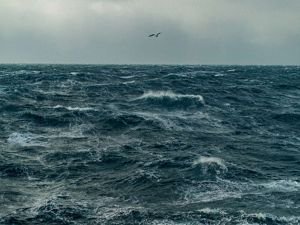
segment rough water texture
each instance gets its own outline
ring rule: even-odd
[[[0,65],[0,224],[44,225],[65,224],[103,224],[198,225],[300,225],[300,67],[266,66],[125,66],[109,65],[105,66],[83,65]]]

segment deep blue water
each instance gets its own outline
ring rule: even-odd
[[[300,225],[300,67],[266,66],[145,66],[43,65],[0,65],[0,225],[17,224],[24,225],[47,224],[146,224],[157,225],[162,224],[181,225],[185,224],[226,225]]]

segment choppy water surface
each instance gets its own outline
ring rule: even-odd
[[[161,224],[250,225],[300,225],[300,67],[206,66],[146,66],[0,65],[0,224],[134,224],[144,224],[157,225]]]

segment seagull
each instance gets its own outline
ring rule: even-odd
[[[155,37],[157,37],[162,33],[160,32],[156,34]]]
[[[148,37],[154,37],[158,38],[161,33],[161,32],[157,33],[154,33],[149,35]]]

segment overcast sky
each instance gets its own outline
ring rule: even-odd
[[[300,64],[300,0],[0,0],[0,63],[95,63],[104,64],[108,63],[119,64],[127,63],[142,64],[232,64]],[[153,39],[146,37],[153,32],[163,32],[159,38]]]

